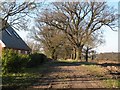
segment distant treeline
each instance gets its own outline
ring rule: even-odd
[[[108,52],[110,53],[101,53],[96,55],[96,59],[99,60],[120,60],[120,56],[119,58],[120,54],[120,53],[112,52]]]

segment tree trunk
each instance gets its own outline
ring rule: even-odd
[[[67,55],[65,51],[64,57],[65,61],[67,59]]]
[[[76,48],[74,47],[73,59],[76,59]]]
[[[88,52],[89,50],[87,46],[86,52],[85,55],[86,53],[85,57],[87,63],[88,61]]]
[[[92,61],[94,59],[94,55],[92,55]]]
[[[53,49],[51,55],[52,59],[55,59],[55,49]]]
[[[78,47],[76,50],[76,60],[81,60],[82,48],[83,47]]]
[[[73,59],[73,53],[71,53],[70,59]]]
[[[57,54],[55,54],[54,57],[55,60],[57,60]]]

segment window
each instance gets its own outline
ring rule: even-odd
[[[21,53],[21,50],[18,50],[18,53]]]
[[[25,51],[23,50],[20,51],[22,52],[20,53],[25,54]]]
[[[12,35],[6,28],[6,32],[11,36]]]
[[[15,32],[13,32],[16,37],[19,38],[18,34]]]
[[[28,54],[28,51],[25,51],[25,54]]]

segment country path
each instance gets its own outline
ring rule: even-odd
[[[52,62],[43,73],[43,76],[38,79],[38,82],[34,83],[35,84],[29,87],[28,88],[28,89],[33,88],[104,88],[106,87],[103,82],[102,80],[106,79],[106,77],[111,77],[106,70],[102,67],[94,65],[86,65],[82,64],[79,62]]]

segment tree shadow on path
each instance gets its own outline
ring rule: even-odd
[[[110,63],[105,63],[101,64],[94,62],[77,62],[57,61],[53,61],[49,63],[48,62],[48,67],[46,64],[47,68],[44,72],[43,70],[43,77],[40,77],[38,81],[31,87],[35,88],[33,87],[42,88],[46,88],[53,87],[51,88],[58,87],[64,87],[65,85],[69,85],[65,87],[68,87],[66,88],[75,87],[74,85],[77,85],[78,86],[84,83],[83,88],[89,87],[87,88],[100,87],[100,88],[104,85],[100,84],[101,82],[101,80],[105,80],[106,78],[107,77],[100,76],[96,76],[92,73],[93,74],[87,74],[83,75],[81,74],[85,72],[89,70],[84,70],[86,69],[81,67],[80,70],[77,69],[78,67],[84,65],[82,66],[89,65],[87,66],[92,65],[96,65],[104,67],[111,66],[120,66],[120,64]],[[92,85],[90,84],[95,84],[93,85]],[[97,86],[93,86],[95,85],[96,85]],[[76,84],[80,84],[78,85]],[[81,85],[80,87],[82,87]],[[96,83],[97,82],[99,83]],[[59,86],[60,85],[62,86]]]

